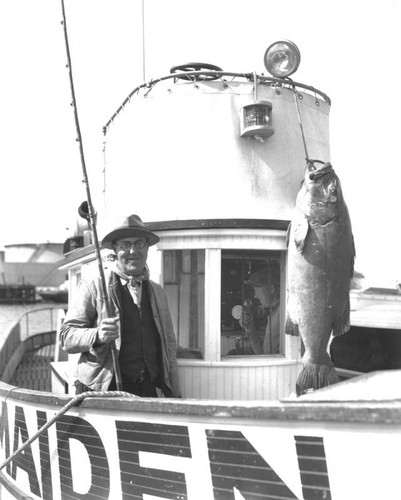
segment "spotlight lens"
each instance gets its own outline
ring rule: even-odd
[[[276,42],[269,46],[265,53],[264,59],[264,63],[267,70],[272,76],[280,78],[286,77],[294,73],[298,68],[301,58],[299,49],[293,42],[285,40],[283,41]]]

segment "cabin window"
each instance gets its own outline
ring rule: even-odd
[[[167,295],[169,306],[178,343],[177,358],[204,359],[204,331],[205,301],[204,283],[205,279],[205,250],[164,250],[163,255],[163,275],[164,289]]]
[[[280,322],[281,270],[282,266],[281,251],[222,250],[221,259],[221,354],[223,358],[231,356],[278,355],[280,351]]]
[[[69,271],[68,282],[69,280],[69,302],[70,304],[77,291],[78,284],[79,284],[82,278],[81,269],[82,268],[74,268]]]

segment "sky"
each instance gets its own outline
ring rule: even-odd
[[[102,128],[131,90],[143,81],[166,75],[172,66],[190,61],[205,61],[235,72],[264,72],[263,55],[268,45],[279,39],[292,39],[300,48],[302,59],[295,80],[315,87],[329,95],[332,101],[330,119],[331,161],[341,180],[352,222],[357,254],[356,269],[377,284],[389,286],[401,279],[401,237],[400,208],[401,164],[399,157],[401,102],[398,86],[401,75],[398,53],[401,49],[401,0],[201,0],[144,0],[145,56],[143,60],[142,0],[65,0],[72,64],[85,157],[92,194],[96,200],[103,145]],[[75,230],[78,205],[86,199],[69,86],[62,21],[61,0],[0,0],[0,247],[12,243],[53,241],[62,242]]]

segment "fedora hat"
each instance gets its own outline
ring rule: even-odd
[[[256,287],[262,287],[272,285],[278,285],[280,282],[280,268],[278,263],[273,263],[269,267],[265,267],[253,273],[244,283],[251,286]]]
[[[113,248],[113,243],[118,240],[129,237],[133,237],[137,236],[147,238],[149,246],[156,244],[160,238],[154,233],[147,229],[139,216],[136,213],[122,219],[116,227],[103,237],[102,243],[102,247],[107,248]]]

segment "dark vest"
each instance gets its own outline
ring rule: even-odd
[[[119,361],[122,379],[128,382],[134,382],[139,378],[141,370],[146,370],[150,373],[152,381],[156,379],[159,373],[161,355],[160,336],[154,321],[149,296],[150,292],[148,283],[145,280],[142,285],[142,289],[141,306],[140,310],[133,300],[128,288],[120,283],[122,305],[121,332],[121,346],[119,356]]]

